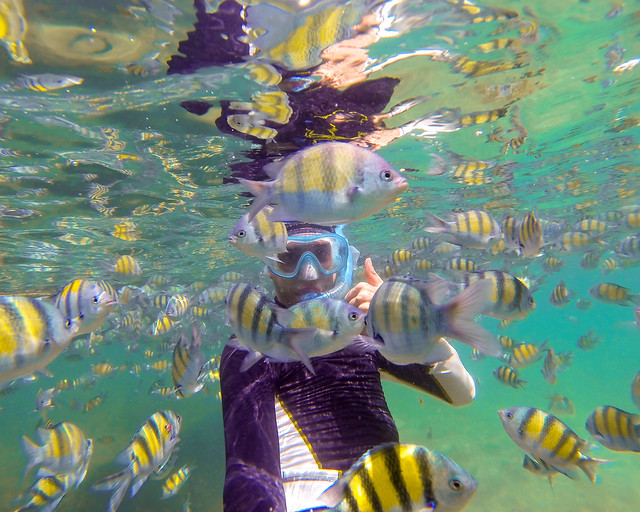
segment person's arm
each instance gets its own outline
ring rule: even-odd
[[[285,496],[281,478],[279,443],[275,412],[275,380],[269,365],[261,361],[242,373],[239,368],[248,352],[227,346],[223,350],[220,366],[220,378],[226,454],[226,473],[223,498],[225,512],[261,512],[265,510],[286,511]]]
[[[397,365],[387,360],[377,352],[378,366],[384,378],[409,385],[456,406],[471,403],[475,396],[475,384],[473,378],[466,370],[454,348],[447,344],[451,354],[446,360],[430,365],[417,364],[403,365]],[[371,259],[367,258],[365,262],[365,274],[367,281],[358,283],[346,294],[345,300],[363,311],[368,312],[371,299],[383,281],[374,268]]]

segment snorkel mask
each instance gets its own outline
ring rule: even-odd
[[[336,226],[335,231],[323,231],[329,228],[322,226],[318,229],[324,232],[309,235],[295,234],[304,230],[292,229],[293,233],[288,236],[287,251],[277,255],[278,261],[268,260],[267,264],[273,273],[284,278],[292,278],[302,274],[303,279],[314,280],[318,278],[320,273],[327,275],[338,274],[333,288],[320,294],[310,293],[304,296],[302,300],[309,300],[315,298],[328,298],[343,299],[351,285],[354,263],[358,260],[359,253],[354,247],[350,246],[343,232],[343,226]],[[314,229],[311,225],[307,229]]]

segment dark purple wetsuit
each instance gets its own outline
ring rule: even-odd
[[[285,497],[281,476],[278,432],[276,424],[275,401],[277,396],[310,446],[321,468],[345,471],[366,451],[382,443],[399,441],[398,433],[385,400],[380,378],[380,371],[385,371],[445,401],[451,401],[435,379],[428,374],[429,367],[422,365],[397,366],[389,362],[377,352],[369,353],[347,348],[329,355],[312,359],[315,376],[301,363],[275,363],[262,360],[243,373],[239,369],[247,352],[227,345],[222,354],[220,372],[227,466],[224,493],[225,512],[282,512],[286,510]]]

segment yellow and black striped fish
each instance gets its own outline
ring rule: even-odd
[[[461,511],[471,499],[477,488],[477,482],[474,477],[450,459],[438,452],[416,445],[388,443],[380,445],[368,451],[339,479],[320,496],[319,500],[331,508],[335,512],[389,512],[399,510],[426,510]]]
[[[633,259],[640,258],[640,236],[635,236],[631,235],[626,237],[620,241],[617,247],[617,253],[620,257]]]
[[[539,346],[528,343],[521,343],[513,347],[511,354],[507,354],[508,358],[508,364],[515,368],[524,368],[538,361],[542,357],[542,353],[547,342],[546,341]]]
[[[194,324],[192,327],[191,339],[182,333],[173,351],[171,368],[172,378],[177,397],[184,398],[188,397],[201,390],[203,386],[199,379],[204,361],[204,354],[200,351],[201,346],[202,336]]]
[[[249,256],[277,260],[277,254],[285,252],[288,239],[285,222],[269,221],[269,215],[273,210],[272,206],[267,205],[258,212],[252,220],[249,220],[249,213],[245,214],[236,224],[229,236],[229,243]]]
[[[585,253],[584,254],[579,263],[582,268],[586,270],[595,269],[600,261],[601,255],[598,250],[592,250]]]
[[[539,252],[543,245],[543,229],[541,224],[537,218],[534,211],[530,211],[523,219],[519,226],[518,233],[518,241],[521,257],[533,257],[539,255]]]
[[[121,255],[116,261],[112,268],[112,270],[119,274],[131,276],[137,276],[142,274],[142,270],[140,265],[134,257],[130,255]]]
[[[151,474],[163,468],[169,459],[176,445],[180,440],[178,436],[181,428],[181,417],[170,410],[163,410],[155,413],[145,420],[135,433],[128,446],[116,457],[116,462],[126,465],[126,468],[97,482],[92,485],[92,490],[99,491],[113,491],[107,508],[108,512],[115,512],[120,504],[127,490],[131,484],[130,496],[133,497]]]
[[[544,378],[550,385],[554,385],[557,381],[557,374],[559,365],[556,359],[555,354],[552,348],[549,348],[545,357],[543,364],[542,373]]]
[[[561,280],[559,284],[554,288],[550,297],[550,302],[553,306],[557,307],[561,307],[566,306],[569,302],[571,298],[571,294],[568,290],[565,283]]]
[[[168,300],[165,309],[165,313],[169,318],[175,319],[185,314],[190,303],[189,297],[184,294],[181,293],[172,295]]]
[[[585,335],[580,336],[577,342],[577,346],[581,349],[586,351],[591,350],[596,347],[596,345],[600,343],[600,337],[596,335],[596,334],[593,330],[589,330]]]
[[[613,304],[627,306],[640,303],[640,294],[633,294],[631,289],[616,284],[614,283],[606,282],[595,285],[589,290],[589,294],[597,300],[609,304]]]
[[[446,261],[443,267],[443,271],[474,271],[478,269],[477,264],[473,261],[467,258],[458,257],[460,258],[453,258]]]
[[[542,268],[547,272],[557,272],[562,269],[564,265],[564,261],[560,259],[553,256],[547,256],[542,263]]]
[[[629,413],[615,407],[609,406],[600,406],[593,411],[586,422],[586,428],[589,433],[604,446],[612,450],[621,451],[640,452],[640,415]]]
[[[79,326],[75,319],[66,319],[54,305],[40,299],[15,296],[0,296],[0,383],[38,371],[43,371],[48,364],[52,361],[69,345]]]
[[[151,326],[150,333],[153,336],[160,336],[170,331],[175,325],[176,321],[165,314],[161,312],[157,318],[153,325]]]
[[[451,242],[470,248],[477,248],[482,249],[488,247],[502,237],[502,232],[500,227],[496,220],[487,212],[480,210],[470,210],[462,212],[456,212],[451,215],[452,221],[448,222],[428,212],[424,212],[425,214],[427,225],[424,230],[431,233],[441,233],[447,235]]]
[[[512,274],[498,270],[479,270],[481,271],[465,272],[460,274],[458,284],[465,288],[478,281],[487,281],[491,283],[491,292],[488,305],[483,314],[495,318],[506,320],[523,319],[535,308],[535,302],[531,293],[525,284]]]
[[[257,362],[264,356],[281,362],[302,361],[313,374],[313,371],[309,358],[300,348],[305,341],[314,338],[317,329],[295,329],[287,327],[293,319],[293,313],[277,306],[254,287],[245,283],[236,283],[230,290],[226,300],[226,317],[236,335],[239,346],[249,351],[241,367],[242,372]]]
[[[550,467],[572,478],[577,478],[577,469],[581,469],[593,483],[595,483],[597,465],[608,461],[589,457],[583,453],[589,446],[587,442],[581,438],[563,422],[553,415],[538,409],[527,407],[512,407],[498,412],[506,432],[513,441],[526,453],[545,463]]]
[[[401,266],[403,264],[407,263],[412,260],[413,256],[412,252],[408,250],[404,249],[398,249],[393,252],[389,261],[390,265],[397,267]]]
[[[27,475],[31,469],[37,466],[44,469],[53,474],[72,472],[80,466],[86,455],[88,446],[92,444],[92,440],[86,438],[82,430],[74,424],[69,422],[62,422],[48,428],[39,428],[37,432],[42,445],[38,445],[24,435],[21,440],[21,445],[28,462],[23,473]]]
[[[43,475],[39,477],[21,499],[26,501],[21,507],[15,510],[15,512],[21,512],[36,509],[51,512],[56,508],[67,492],[76,483],[76,479],[72,473],[52,475]]]
[[[514,388],[520,388],[524,389],[524,385],[527,381],[519,379],[517,370],[505,365],[502,365],[494,370],[493,374],[496,378],[500,382]]]
[[[171,474],[164,482],[162,488],[162,499],[170,498],[176,495],[189,477],[192,470],[186,464],[177,471]]]

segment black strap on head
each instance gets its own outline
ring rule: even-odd
[[[294,221],[285,223],[287,230],[288,235],[294,235],[310,233],[334,233],[335,231],[332,226],[327,226],[316,224]]]

